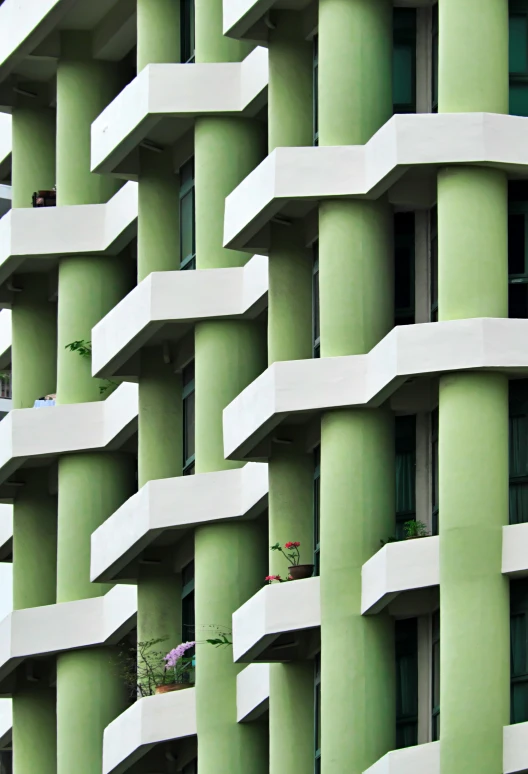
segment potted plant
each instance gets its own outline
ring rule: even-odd
[[[417,520],[410,520],[404,523],[404,538],[405,540],[421,538],[430,536],[430,534],[425,523]]]
[[[138,642],[121,655],[122,675],[130,690],[133,699],[190,687],[193,683],[194,656],[184,656],[187,651],[194,647],[195,642],[186,642],[166,653],[158,647],[160,643],[165,642],[166,638]]]
[[[278,543],[270,547],[270,551],[280,551],[288,562],[288,569],[289,573],[288,578],[284,579],[278,575],[273,575],[266,576],[266,581],[271,582],[275,581],[282,582],[289,580],[297,580],[312,577],[314,566],[313,564],[300,564],[300,553],[299,548],[301,544],[297,541],[290,541],[282,546]]]

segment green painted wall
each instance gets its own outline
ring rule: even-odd
[[[501,571],[501,529],[508,521],[508,386],[506,377],[498,374],[460,373],[440,377],[439,426],[439,462],[441,623],[440,676],[441,738],[441,774],[494,774],[502,769],[503,726],[509,723],[509,586]],[[496,170],[460,167],[443,169],[438,175],[439,320],[476,317],[503,317],[508,315],[507,256],[507,187],[504,173]],[[484,6],[474,0],[461,4],[451,0],[442,0],[439,17],[439,112],[472,111],[508,112],[508,2],[492,0]]]
[[[13,751],[13,771],[17,774],[32,774],[36,771],[40,774],[56,774],[57,769],[56,722],[56,696],[54,690],[34,683],[26,683],[17,687],[17,691],[13,698],[12,706],[13,718],[12,743]]]
[[[36,108],[27,104],[30,100],[21,100],[18,107],[13,108],[12,117],[12,207],[32,207],[32,194],[38,190],[52,189],[55,184],[55,136],[56,132],[55,111],[42,107]]]

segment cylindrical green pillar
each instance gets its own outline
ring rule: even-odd
[[[321,761],[323,774],[360,774],[395,745],[395,695],[393,623],[386,613],[370,618],[361,617],[361,568],[394,529],[394,440],[392,415],[384,410],[343,410],[323,415],[321,427],[321,529]],[[368,353],[393,326],[393,275],[392,214],[386,201],[323,201],[319,210],[319,284],[321,356],[328,357]],[[392,4],[386,0],[320,0],[318,46],[319,145],[364,144],[392,114],[391,73],[392,41]],[[353,669],[342,670],[343,663],[355,664]]]
[[[45,468],[23,472],[23,483],[13,504],[13,606],[14,610],[53,604],[56,600],[57,514],[57,500],[49,494],[49,470]],[[37,398],[56,391],[56,305],[49,300],[49,290],[41,275],[26,274],[15,278],[14,285],[21,289],[12,296],[12,383],[14,408],[31,408]],[[33,191],[52,188],[55,184],[55,113],[50,109],[29,104],[29,100],[17,94],[18,105],[12,110],[12,207],[31,207]],[[20,670],[13,696],[13,763],[16,774],[31,774],[36,771],[46,774],[56,774],[56,727],[55,690],[42,682],[28,682]]]
[[[226,405],[265,368],[265,333],[256,324],[232,321],[200,322],[195,330],[196,473],[203,473],[235,467],[239,464],[225,461],[223,451],[222,412]],[[204,117],[196,120],[195,140],[196,242],[198,269],[242,266],[249,256],[223,248],[223,222],[225,198],[260,161],[265,152],[263,132],[256,123],[236,118]],[[218,649],[203,645],[197,648],[196,688],[199,774],[268,774],[268,731],[259,724],[236,724],[236,676],[241,668],[232,661],[232,648]],[[258,590],[266,573],[266,540],[262,527],[254,522],[234,522],[200,527],[195,531],[195,605],[197,638],[201,638],[213,626],[231,627],[231,614]],[[249,50],[249,45],[222,36],[222,0],[196,0],[196,62],[238,62]]]
[[[502,769],[503,726],[509,723],[509,602],[508,583],[501,573],[501,527],[508,523],[508,383],[503,375],[458,373],[444,376],[440,381],[439,421],[440,577],[441,646],[440,650],[441,774],[494,774]],[[508,316],[507,209],[507,185],[504,172],[473,167],[441,169],[438,178],[439,320]],[[475,0],[460,4],[453,0],[442,0],[439,6],[439,112],[508,111],[508,3],[503,0],[491,0],[483,6]]]
[[[180,4],[170,0],[137,0],[137,70],[138,74],[149,63],[178,63],[180,59],[181,38],[180,33]]]
[[[57,196],[59,206],[106,202],[120,184],[108,176],[92,175],[90,171],[90,125],[124,84],[118,66],[91,59],[91,36],[86,33],[63,33],[57,76]],[[90,536],[134,491],[134,463],[132,457],[123,453],[83,453],[59,459],[57,602],[71,601],[102,595],[108,588],[104,584],[90,584]],[[126,693],[111,649],[101,648],[60,654],[57,660],[57,774],[100,774],[102,739],[105,727],[125,707]],[[59,267],[58,349],[58,377],[57,398],[59,403],[76,403],[99,400],[107,395],[100,393],[101,381],[92,379],[89,360],[67,350],[66,345],[75,340],[90,340],[92,327],[127,293],[133,283],[133,264],[122,257],[77,256],[62,258]]]
[[[269,256],[268,328],[268,363],[312,357],[312,254],[305,244],[304,229],[295,226],[272,223]],[[268,140],[270,153],[277,147],[313,145],[313,45],[303,37],[299,14],[293,11],[276,11],[270,15],[269,43]],[[270,774],[279,774],[287,769],[309,774],[313,771],[313,665],[309,663],[270,665]],[[313,563],[313,457],[295,448],[274,446],[269,461],[269,498],[268,525],[269,545],[300,540],[303,563]],[[269,559],[269,573],[287,577],[287,566],[283,556],[271,552]],[[295,695],[299,702],[297,711],[293,711],[292,699]]]

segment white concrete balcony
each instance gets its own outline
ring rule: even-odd
[[[91,581],[110,582],[118,580],[137,581],[140,558],[143,551],[160,539],[166,544],[172,534],[175,542],[184,530],[212,522],[254,518],[266,508],[268,491],[268,473],[266,464],[250,463],[241,468],[223,471],[150,481],[128,500],[92,534],[91,547]]]
[[[155,344],[177,342],[201,319],[256,319],[267,306],[268,276],[267,257],[255,256],[244,267],[189,271],[153,272],[138,285],[92,329],[92,375],[110,378],[117,376],[134,380],[139,374],[139,353],[143,347]]]
[[[29,262],[33,270],[50,271],[57,263],[59,257],[64,255],[117,254],[130,242],[136,233],[138,204],[136,183],[130,182],[125,185],[105,204],[34,208],[16,208],[7,213],[0,221],[0,286],[5,285],[15,272],[21,271]]]
[[[362,567],[362,593],[361,610],[362,614],[374,614],[379,612],[404,592],[415,592],[419,590],[429,590],[439,586],[440,582],[439,553],[439,536],[430,537],[387,543]],[[414,595],[404,603],[406,615],[422,615],[437,608],[438,596],[437,592],[433,594]]]
[[[11,162],[11,151],[12,147],[11,134],[11,116],[0,112],[0,180],[4,178],[8,174]],[[12,192],[10,185],[0,184],[0,219],[11,207]]]
[[[50,461],[63,454],[75,452],[113,450],[119,448],[137,430],[138,398],[137,384],[122,384],[105,401],[86,403],[62,405],[38,409],[16,409],[10,412],[0,424],[0,484],[4,484],[14,472],[25,465],[30,467],[38,460],[46,459]]]
[[[278,433],[286,438],[289,432],[283,427],[294,420],[297,427],[328,409],[367,406],[376,407],[392,396],[409,378],[426,377],[461,370],[469,371],[490,370],[516,375],[528,373],[528,351],[525,343],[528,336],[528,320],[511,319],[477,318],[464,320],[395,327],[369,354],[352,356],[277,362],[272,365],[235,398],[225,409],[223,414],[224,452],[227,459],[263,459],[270,455],[270,440]]]
[[[319,576],[307,579],[266,585],[252,597],[233,614],[233,657],[235,662],[244,663],[255,661],[279,662],[291,660],[300,656],[308,643],[310,632],[320,627],[321,620],[320,597],[320,581]]]
[[[364,146],[353,146],[276,148],[226,199],[224,230],[224,246],[231,248],[266,254],[269,246],[269,223],[278,215],[289,220],[304,217],[323,199],[361,198],[376,199],[388,192],[393,203],[422,208],[435,202],[437,169],[439,165],[475,164],[502,169],[520,175],[528,175],[528,148],[524,142],[528,124],[528,118],[485,113],[453,114],[402,114],[393,116]]]
[[[440,774],[440,742],[433,742],[390,752],[366,770],[363,774]],[[503,774],[525,774],[528,770],[528,722],[513,725],[505,726],[503,730]]]
[[[195,118],[201,115],[255,116],[265,104],[268,84],[268,58],[266,48],[256,48],[241,62],[228,63],[168,64],[151,64],[144,68],[141,72],[101,114],[92,125],[92,171],[100,173],[116,172],[129,178],[137,175],[138,164],[137,151],[142,142],[146,146],[163,147],[172,145],[191,129]]]
[[[252,41],[267,42],[270,28],[269,19],[269,12],[276,7],[286,7],[298,11],[299,27],[303,30],[305,39],[309,37],[317,27],[317,8],[307,0],[296,0],[286,5],[278,0],[223,0],[223,34],[229,37]]]
[[[10,699],[0,699],[0,750],[11,746],[12,734],[12,703]]]
[[[0,371],[6,370],[11,368],[11,356],[12,334],[12,328],[11,311],[8,309],[0,310]]]
[[[102,774],[122,774],[130,769],[157,745],[180,740],[197,735],[195,689],[191,687],[178,691],[143,698],[137,701],[104,729]],[[267,711],[269,699],[269,664],[259,664],[249,666],[242,670],[237,677],[237,722],[251,722]]]
[[[118,717],[104,730],[102,774],[120,774],[126,771],[157,744],[197,735],[195,688],[187,688],[182,690],[143,698],[137,701],[128,709]]]
[[[104,596],[14,611],[0,622],[0,681],[4,680],[20,664],[27,658],[52,655],[65,651],[118,643],[135,625],[137,609],[137,592],[135,586],[116,586]]]
[[[20,68],[28,80],[47,80],[53,75],[59,53],[59,36],[50,34],[61,29],[73,30],[80,29],[93,31],[93,57],[118,61],[134,46],[136,33],[135,16],[129,3],[121,3],[117,0],[23,0],[5,0],[0,7],[0,80]]]

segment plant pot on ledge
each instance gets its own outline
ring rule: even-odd
[[[33,193],[32,198],[32,204],[33,208],[56,206],[56,191],[52,189],[50,190],[40,190]]]
[[[299,564],[301,565],[291,566],[288,568],[289,574],[292,580],[298,580],[312,577],[314,568],[314,564]]]
[[[164,684],[156,686],[155,691],[155,695],[164,694],[170,692],[181,690],[192,687],[193,684],[189,682],[190,683],[180,683]]]

